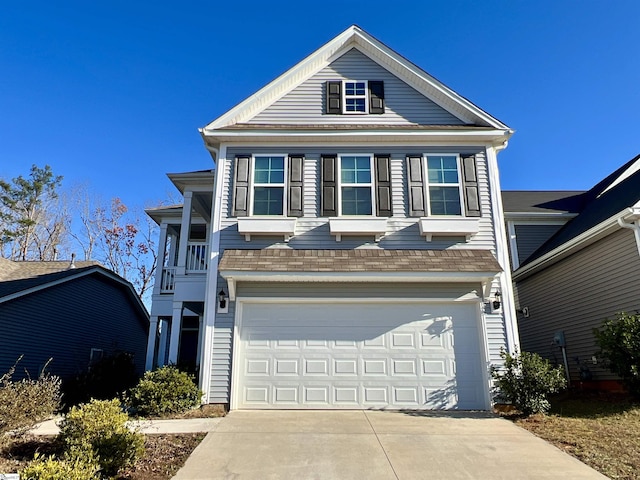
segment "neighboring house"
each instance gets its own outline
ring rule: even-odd
[[[158,274],[153,297],[147,368],[166,363],[197,363],[205,402],[227,404],[232,408],[336,408],[489,409],[491,404],[489,366],[500,361],[500,349],[516,350],[518,338],[496,156],[513,133],[508,127],[354,25],[250,97],[199,131],[216,164],[216,170],[168,175],[184,196],[184,206],[147,211],[161,226],[159,258],[166,259]]]
[[[27,374],[36,378],[48,361],[47,372],[66,378],[87,369],[92,362],[112,353],[127,352],[133,354],[138,372],[143,373],[149,322],[148,314],[130,283],[94,262],[75,262],[63,261],[41,262],[24,261],[16,262],[0,258],[0,328],[2,332],[0,343],[0,375],[8,371],[19,357],[24,356],[17,366],[14,378],[22,378]]]
[[[511,253],[515,269],[513,276],[516,288],[519,332],[522,349],[535,352],[566,367],[572,383],[598,381],[598,387],[617,387],[616,377],[609,372],[598,357],[593,330],[620,311],[635,312],[640,310],[640,223],[640,156],[634,158],[586,192],[503,192],[506,220],[511,237]]]

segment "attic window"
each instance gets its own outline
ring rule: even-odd
[[[344,81],[344,114],[350,114],[367,113],[367,82],[352,82]]]
[[[385,110],[384,103],[384,82],[371,80],[364,81],[343,80],[341,81],[330,81],[326,82],[325,113],[330,115],[353,114],[383,114]]]

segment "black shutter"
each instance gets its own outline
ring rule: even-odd
[[[407,175],[408,181],[409,213],[409,217],[421,217],[426,216],[426,209],[424,185],[423,164],[423,160],[422,156],[407,156]]]
[[[299,217],[303,216],[303,169],[304,157],[301,155],[289,155],[288,176],[288,208],[287,215],[293,217]]]
[[[476,160],[474,155],[462,155],[461,159],[463,175],[463,186],[465,201],[465,214],[469,217],[477,217],[481,216],[481,211],[476,166]]]
[[[237,217],[247,216],[249,212],[248,200],[249,198],[249,185],[251,166],[251,156],[243,155],[238,155],[235,160],[235,179],[233,203],[233,216],[239,216]]]
[[[342,81],[326,81],[326,114],[342,114],[342,97],[341,99]]]
[[[392,215],[391,192],[390,165],[390,159],[389,155],[375,155],[375,162],[376,198],[376,215],[379,217],[389,217]]]
[[[322,155],[321,162],[321,216],[337,216],[337,190],[336,175],[337,159],[336,155]]]
[[[384,81],[368,81],[370,101],[369,112],[371,114],[383,114],[385,110],[384,105]]]

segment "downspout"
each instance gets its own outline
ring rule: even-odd
[[[621,227],[633,230],[639,255],[640,255],[640,208],[633,207],[628,209],[628,213],[623,215],[617,219],[618,223]]]
[[[220,160],[220,149],[210,146],[205,142],[205,147],[210,153],[215,164],[215,178],[213,190],[213,195],[209,249],[210,249],[205,292],[205,306],[200,364],[200,372],[199,385],[203,392],[202,403],[209,403],[210,395],[212,364],[212,356],[214,337],[214,329],[216,314],[216,305],[215,293],[210,294],[217,291],[217,283],[221,212],[219,210],[222,189],[221,184],[223,167]]]

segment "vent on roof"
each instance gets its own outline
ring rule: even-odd
[[[71,260],[68,269],[74,269],[76,268],[75,261],[76,254],[74,253],[71,254]]]

